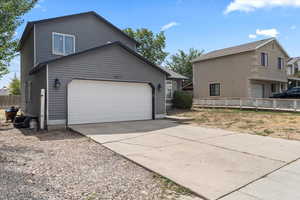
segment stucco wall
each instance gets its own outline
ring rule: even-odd
[[[247,78],[250,73],[251,67],[254,61],[254,52],[247,52],[245,53],[228,56],[218,58],[199,62],[193,64],[193,74],[194,98],[205,98],[210,97],[209,90],[209,84],[214,83],[221,83],[220,97],[243,97],[247,96],[248,81]]]

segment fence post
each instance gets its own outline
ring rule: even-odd
[[[225,100],[225,107],[228,107],[228,101],[226,97]]]
[[[275,110],[277,106],[277,102],[276,99],[273,99],[273,109]]]
[[[294,110],[296,113],[297,109],[297,100],[294,100]]]
[[[255,102],[256,112],[258,108],[258,101],[256,97]]]
[[[240,97],[240,111],[242,108],[242,99]]]

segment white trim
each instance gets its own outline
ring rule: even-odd
[[[259,45],[255,48],[256,50],[260,48],[273,41],[276,41],[279,46],[284,53],[290,58],[289,54],[287,53],[283,47],[276,38],[273,38],[271,39],[260,45]]]
[[[34,33],[34,66],[36,63],[36,32],[35,23],[33,27]]]
[[[66,124],[66,120],[64,119],[60,120],[48,120],[48,125],[65,125]]]
[[[43,130],[45,129],[45,89],[41,89],[40,100],[40,129]]]
[[[155,117],[155,119],[162,119],[166,117],[166,114],[156,114]]]
[[[73,53],[75,53],[76,46],[75,48],[76,43],[76,39],[75,35],[65,34],[64,33],[52,32],[52,54],[55,55],[61,55],[63,56],[68,55],[70,54],[66,54],[65,45],[65,38],[66,36],[74,38],[73,39]],[[63,53],[57,52],[54,51],[54,35],[59,35],[63,36]]]
[[[275,38],[271,38],[271,39],[262,44],[259,45],[255,48],[256,50],[264,46],[272,41],[277,40]]]
[[[46,66],[46,124],[50,123],[49,122],[49,84],[48,69],[48,63]]]

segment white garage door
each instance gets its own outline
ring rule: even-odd
[[[263,89],[264,91],[263,87],[265,87],[261,84],[252,84],[252,97],[255,98],[263,98]]]
[[[112,81],[99,81],[77,80],[73,80],[68,87],[68,124],[82,124],[89,123],[110,122],[119,121],[142,120],[152,119],[152,90],[149,84],[145,83],[114,82]]]

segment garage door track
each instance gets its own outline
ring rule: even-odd
[[[300,199],[299,187],[300,183],[300,142],[259,136],[246,134],[241,134],[219,129],[206,128],[188,125],[184,125],[168,120],[158,120],[154,121],[142,121],[77,125],[72,125],[70,128],[90,138],[112,150],[145,167],[172,180],[177,183],[193,191],[205,199],[240,200],[267,200]]]

